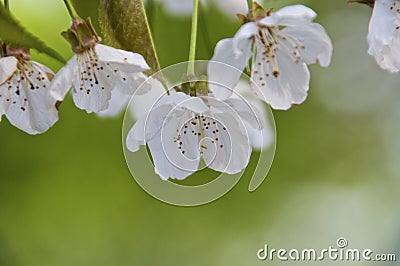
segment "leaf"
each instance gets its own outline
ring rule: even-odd
[[[138,53],[144,56],[151,69],[148,74],[152,74],[158,72],[160,68],[151,34],[142,0],[101,0],[100,7],[100,25],[106,41],[117,48],[128,50]]]
[[[65,64],[65,59],[57,52],[51,48],[46,45],[45,43],[29,32],[23,27],[18,22],[3,5],[0,4],[0,39],[5,42],[10,44],[19,46],[21,48],[29,49],[31,48],[48,55]]]

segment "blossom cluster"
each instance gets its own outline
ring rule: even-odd
[[[145,74],[150,68],[142,55],[104,45],[89,20],[75,18],[70,28],[61,34],[69,42],[75,54],[57,74],[42,64],[30,60],[30,51],[7,44],[2,45],[0,64],[0,119],[4,114],[12,125],[30,134],[41,134],[51,127],[58,121],[58,107],[70,91],[75,105],[89,113],[96,113],[101,116],[114,116],[124,109],[132,95],[143,94],[146,106],[134,114],[136,121],[126,138],[126,147],[134,153],[143,145],[147,145],[152,155],[156,173],[163,179],[184,179],[198,170],[201,160],[205,161],[206,166],[217,171],[233,174],[241,171],[247,167],[253,149],[263,149],[271,143],[271,133],[263,102],[275,109],[286,110],[306,100],[310,84],[309,64],[319,63],[323,68],[330,65],[333,49],[332,42],[324,27],[314,21],[317,15],[313,10],[303,5],[288,6],[276,11],[266,10],[255,1],[252,8],[245,14],[238,15],[242,26],[233,37],[219,41],[207,69],[207,79],[187,76],[179,86],[169,87],[167,80],[158,80]],[[400,0],[375,0],[369,29],[368,40],[370,45],[369,52],[383,69],[393,72],[400,71]],[[250,73],[250,84],[244,86],[241,78],[243,71]],[[246,1],[235,1],[241,9]],[[164,2],[173,7],[174,0]]]

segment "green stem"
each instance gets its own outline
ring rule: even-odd
[[[76,13],[75,11],[68,1],[69,0],[63,0],[65,5],[72,20],[73,20],[79,17]]]
[[[202,36],[202,38],[206,47],[207,51],[208,52],[210,57],[212,56],[213,50],[209,36],[210,36],[208,30],[207,23],[204,10],[204,6],[200,1],[199,6],[199,15],[200,29]]]
[[[251,10],[252,10],[253,2],[253,0],[247,0],[248,5],[248,9]]]
[[[9,4],[8,0],[4,0],[4,5],[7,10],[9,10]]]
[[[194,62],[196,54],[196,43],[197,39],[198,19],[198,0],[193,0],[194,2],[193,12],[192,17],[191,40],[190,41],[189,62],[187,73],[188,76],[194,76],[195,74],[195,68],[194,70],[195,65]]]

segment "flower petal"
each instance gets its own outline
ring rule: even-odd
[[[301,58],[300,60],[308,64],[316,63],[317,59],[322,67],[326,67],[330,64],[333,50],[332,42],[325,30],[320,24],[314,23],[305,25],[293,27],[289,26],[285,28],[280,32],[282,32],[281,41],[286,43],[286,47],[293,47],[292,52],[298,52]]]
[[[142,83],[143,85],[140,91],[136,92],[139,94],[143,94],[149,91],[152,88],[147,84],[143,84],[147,79],[147,76],[142,73],[125,73],[121,72],[118,74],[122,77],[121,78],[120,82],[117,82],[115,86],[120,92],[131,95],[135,93],[138,88],[142,85]]]
[[[400,24],[400,17],[397,11],[398,7],[393,6],[397,1],[381,0],[375,2],[375,4],[370,22],[368,36],[367,38],[370,46],[368,52],[370,55],[374,56],[380,67],[390,72],[398,72],[400,69],[400,31],[398,27]]]
[[[182,113],[181,108],[177,107],[171,110],[165,119],[161,131],[161,135],[156,135],[155,138],[161,138],[162,150],[159,149],[158,144],[154,146],[156,150],[152,150],[152,146],[160,140],[153,139],[147,143],[149,143],[149,148],[151,149],[156,171],[162,178],[184,179],[189,175],[197,171],[200,159],[200,152],[198,144],[199,140],[197,133],[199,129],[198,123],[195,124],[194,114],[191,111],[187,110]]]
[[[318,15],[313,10],[303,5],[293,5],[291,6],[287,6],[282,8],[261,20],[259,23],[266,26],[282,25],[283,26],[297,26],[309,23]]]
[[[162,84],[156,79],[151,77],[146,80],[144,86],[150,87],[150,90],[146,93],[140,93],[139,94],[137,90],[134,96],[134,98],[129,106],[129,111],[133,118],[139,119],[145,116],[150,110],[155,103],[162,97],[166,96],[166,92]],[[144,88],[145,92],[149,88]],[[139,90],[142,91],[142,89],[140,86]]]
[[[255,91],[257,91],[260,98],[270,104],[272,108],[286,110],[290,108],[292,104],[300,104],[306,99],[309,86],[310,75],[306,64],[302,62],[297,62],[293,59],[292,54],[289,54],[287,49],[279,49],[276,54],[276,66],[279,72],[269,63],[258,61],[263,57],[262,50],[258,52],[257,61],[253,63],[252,72],[252,86]]]
[[[142,55],[118,49],[108,46],[100,44],[95,45],[95,51],[98,57],[99,61],[107,62],[118,68],[120,71],[129,73],[134,72],[141,72],[151,69],[148,65]]]
[[[13,56],[7,56],[9,57],[0,58],[0,84],[2,84],[8,80],[14,73],[17,69],[17,59]]]
[[[218,113],[213,115],[216,122],[216,129],[211,132],[211,130],[205,131],[205,139],[204,137],[201,144],[204,160],[208,167],[214,170],[230,174],[234,174],[243,170],[247,165],[249,161],[251,152],[251,148],[248,137],[245,131],[244,126],[237,118],[234,113]]]
[[[73,83],[75,82],[78,77],[78,71],[77,56],[75,55],[68,61],[67,65],[60,69],[56,75],[53,79],[50,85],[49,90],[50,95],[56,99],[58,101],[63,101],[64,98],[67,93],[71,88]]]
[[[141,145],[146,145],[145,140],[145,123],[146,119],[144,117],[143,119],[139,119],[134,125],[129,132],[127,136],[126,145],[128,149],[132,152],[135,152],[139,150]]]
[[[244,39],[243,41],[239,42],[241,51],[239,52],[235,51],[233,45],[233,39],[224,39],[219,41],[215,49],[214,56],[208,64],[207,70],[208,74],[209,87],[215,97],[222,99],[229,97],[232,93],[233,89],[239,81],[243,70],[246,66],[252,54],[251,47],[251,39]]]
[[[110,117],[115,117],[121,114],[128,104],[132,96],[121,92],[117,89],[115,89],[111,91],[111,98],[109,102],[109,105],[107,109],[99,112],[96,114],[100,117],[105,117],[103,118]]]
[[[111,89],[104,87],[100,84],[93,85],[92,87],[87,86],[83,87],[77,82],[74,83],[73,98],[74,102],[77,107],[83,110],[86,110],[87,113],[99,112],[107,109],[109,105],[109,101],[111,97]]]

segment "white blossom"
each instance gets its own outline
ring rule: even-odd
[[[374,57],[381,68],[391,72],[398,72],[400,69],[400,1],[396,0],[376,0],[369,26],[368,40],[369,44],[369,48],[368,53]]]
[[[117,49],[101,44],[95,44],[95,46],[73,56],[67,64],[58,72],[53,81],[51,87],[51,93],[57,100],[62,101],[71,87],[72,89],[72,94],[75,104],[78,108],[86,110],[88,113],[99,112],[108,108],[113,90],[119,90],[119,93],[132,95],[139,86],[147,77],[141,72],[150,69],[143,57],[139,54]]]
[[[243,25],[233,38],[221,40],[217,45],[212,60],[227,64],[241,70],[245,68],[251,57],[251,75],[253,88],[263,100],[270,104],[274,109],[288,109],[294,104],[300,104],[306,99],[309,86],[310,75],[307,65],[319,61],[320,65],[325,67],[330,64],[332,53],[332,43],[324,28],[319,24],[312,22],[316,15],[314,11],[302,5],[286,6],[276,12],[265,12],[265,16],[260,17]],[[240,73],[236,71],[230,71],[218,64],[209,64],[208,71],[209,79],[216,83],[228,84],[233,88],[240,79]],[[210,87],[214,94],[218,97],[217,87],[211,85]]]
[[[156,173],[163,179],[183,179],[190,175],[198,170],[200,160],[202,157],[208,167],[217,171],[232,174],[240,172],[247,166],[252,149],[244,121],[256,129],[261,130],[264,125],[254,115],[254,108],[241,100],[232,98],[221,101],[209,96],[192,97],[181,92],[171,91],[170,95],[164,95],[156,102],[147,115],[136,122],[128,134],[126,142],[127,148],[133,152],[138,151],[141,145],[148,145],[153,159]]]
[[[29,134],[37,134],[45,132],[58,120],[58,112],[56,108],[56,100],[49,95],[49,89],[50,81],[54,74],[50,69],[45,66],[33,61],[29,61],[28,59],[21,56],[7,56],[0,59],[0,120],[4,114],[11,124]]]

